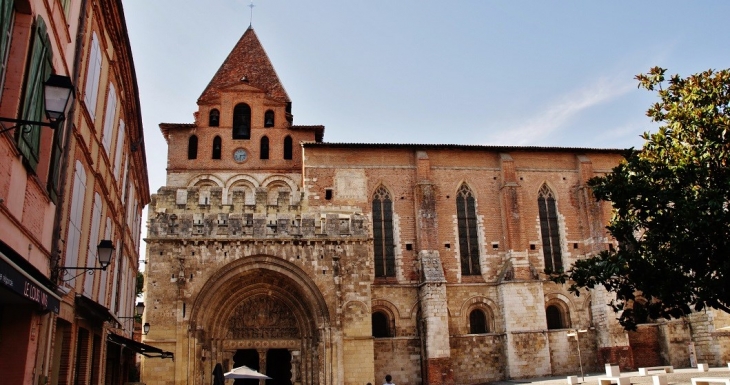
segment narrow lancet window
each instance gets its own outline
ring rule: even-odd
[[[266,135],[261,138],[260,147],[260,159],[269,159],[269,139]]]
[[[539,212],[540,225],[544,259],[546,269],[552,271],[563,271],[559,232],[558,219],[555,197],[553,193],[545,183],[539,191],[537,200]]]
[[[286,160],[290,160],[293,158],[292,147],[293,145],[291,136],[285,136],[284,141],[283,158]]]
[[[222,142],[220,137],[216,136],[213,141],[212,155],[212,159],[221,159],[221,152]]]
[[[193,159],[197,159],[198,145],[198,139],[196,135],[192,135],[189,137],[188,150],[188,159],[192,160]]]
[[[466,184],[462,184],[457,194],[457,215],[461,269],[462,275],[481,275],[479,259],[479,250],[476,213],[475,206],[475,199],[473,193]]]
[[[373,229],[375,277],[395,277],[395,256],[393,230],[393,203],[389,193],[382,185],[373,193],[372,207]]]

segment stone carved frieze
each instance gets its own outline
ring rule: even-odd
[[[269,339],[274,338],[278,339],[295,338],[299,338],[300,334],[297,322],[291,310],[283,303],[271,297],[261,296],[257,296],[245,300],[236,308],[228,323],[229,329],[227,337],[234,339]]]

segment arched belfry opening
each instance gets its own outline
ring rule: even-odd
[[[236,261],[221,267],[218,273],[211,276],[194,302],[190,318],[192,337],[198,350],[195,355],[209,357],[214,363],[228,364],[228,368],[243,365],[253,367],[273,378],[266,383],[285,384],[313,384],[326,383],[321,378],[331,340],[329,329],[329,312],[323,297],[312,280],[300,269],[283,260],[266,256],[258,256]],[[206,372],[208,364],[197,367],[191,375],[207,377],[211,374]]]

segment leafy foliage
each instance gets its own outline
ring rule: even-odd
[[[558,282],[574,281],[570,289],[577,294],[581,287],[592,288],[600,284],[617,296],[611,304],[615,312],[623,310],[619,321],[626,329],[634,329],[639,315],[634,313],[633,304],[637,301],[650,318],[676,318],[709,307],[730,313],[730,121],[728,106],[730,99],[730,70],[715,71],[710,70],[684,78],[675,75],[665,80],[665,69],[654,67],[646,74],[636,75],[640,88],[658,92],[659,99],[646,113],[653,121],[662,123],[657,133],[644,133],[642,137],[646,141],[641,151],[629,150],[625,155],[625,160],[605,176],[591,179],[589,184],[598,200],[611,201],[615,212],[607,229],[619,244],[619,249],[603,251],[599,255],[576,262],[567,273],[552,276]]]

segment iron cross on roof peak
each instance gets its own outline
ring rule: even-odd
[[[253,9],[255,5],[254,4],[253,0],[251,0],[250,4],[248,6],[250,9],[250,21],[249,28],[252,28],[252,21]]]

